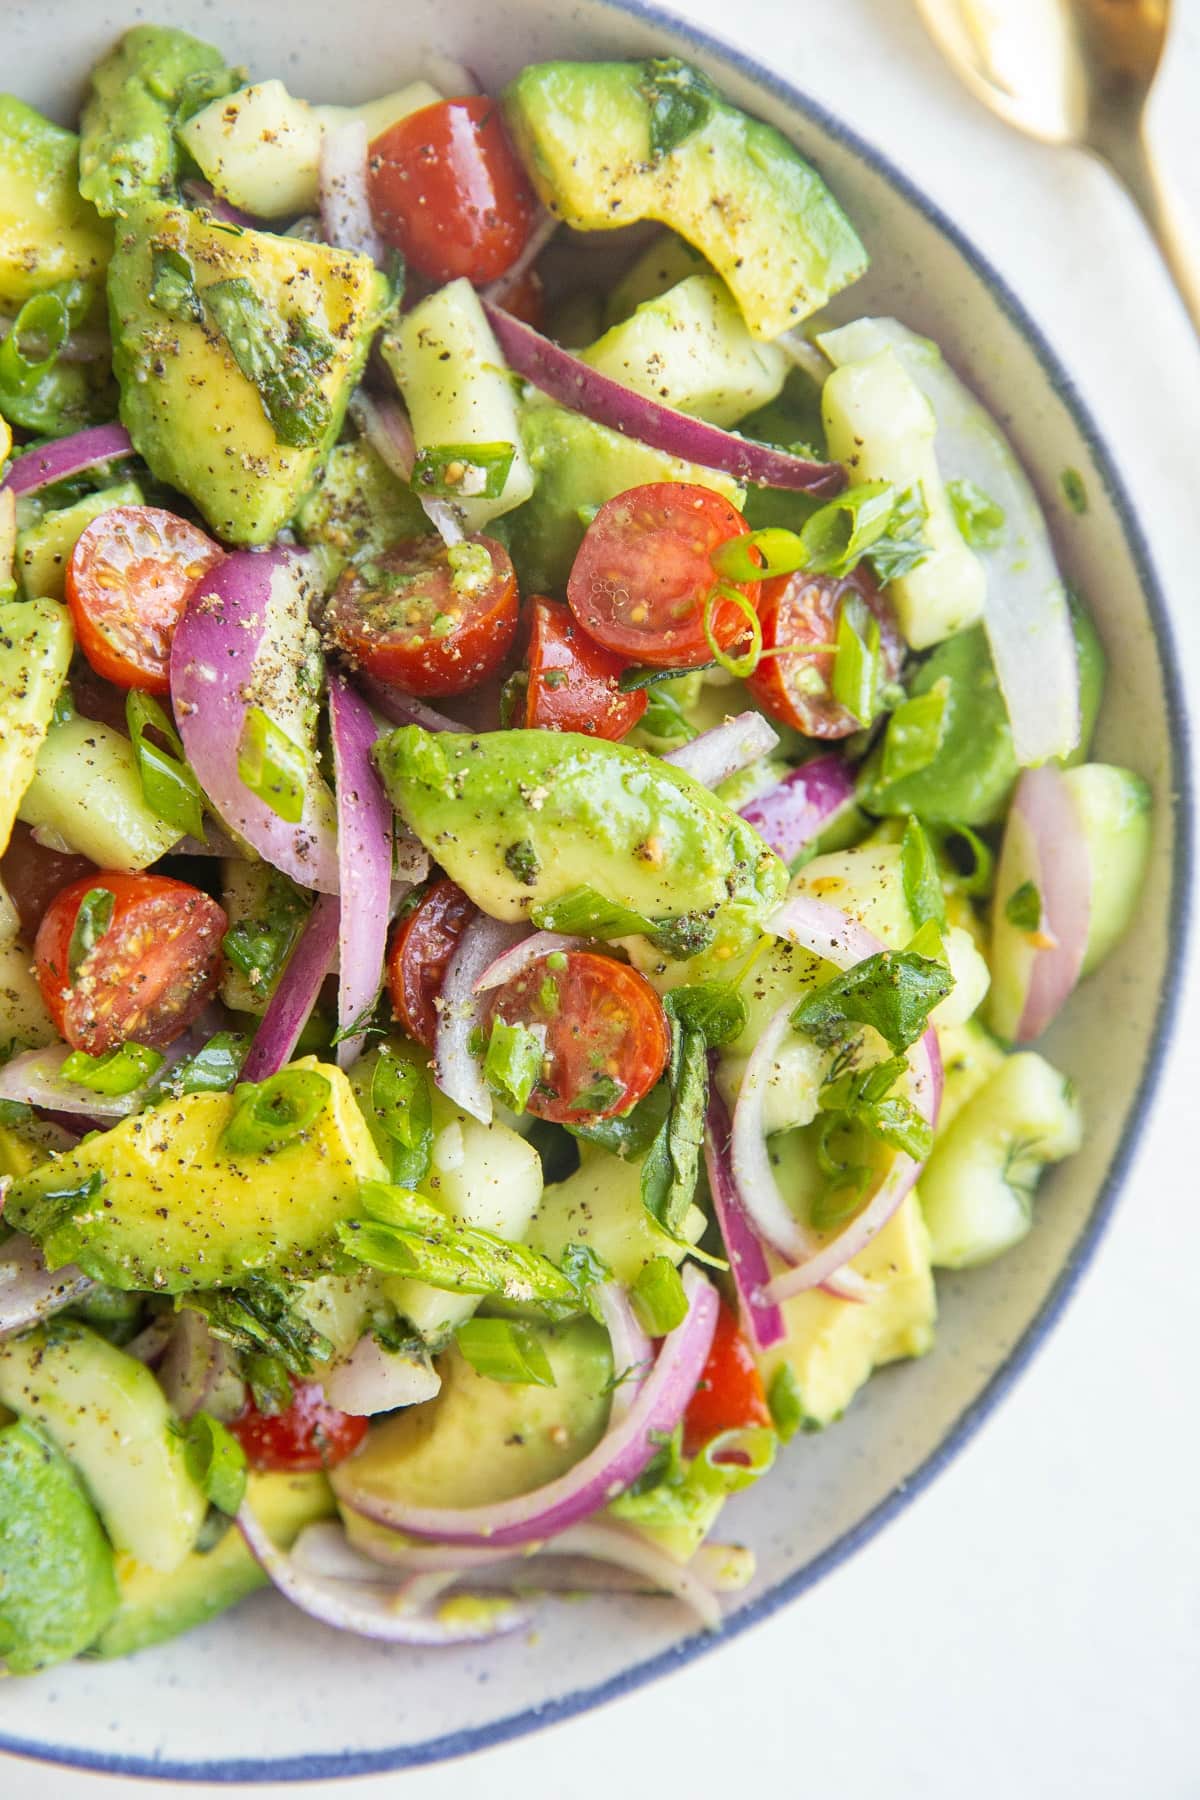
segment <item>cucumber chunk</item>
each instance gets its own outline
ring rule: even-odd
[[[45,598],[60,600],[64,598],[67,565],[75,543],[86,527],[101,514],[118,506],[142,504],[144,496],[137,482],[126,481],[87,496],[71,506],[47,512],[17,536],[15,567],[23,592],[28,599]]]
[[[7,848],[18,808],[35,773],[35,766],[51,726],[56,700],[67,675],[74,643],[72,620],[66,608],[47,599],[30,602],[0,601],[0,775],[0,853]]]
[[[135,753],[128,739],[110,726],[76,714],[52,726],[38,754],[35,772],[20,802],[19,817],[30,826],[55,833],[72,851],[86,856],[103,869],[133,871],[144,869],[164,855],[179,839],[178,827],[165,823],[145,802]]]

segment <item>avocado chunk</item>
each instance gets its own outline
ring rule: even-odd
[[[19,1420],[0,1429],[0,1672],[25,1674],[71,1658],[87,1647],[104,1627],[117,1605],[112,1551],[77,1476],[59,1450],[26,1423]]]
[[[174,193],[180,168],[176,128],[201,106],[237,87],[238,77],[217,50],[182,31],[155,26],[137,26],[126,32],[115,49],[95,66],[82,114],[82,137],[79,157],[81,194],[105,217],[123,214],[139,199],[168,197]]]
[[[677,1266],[687,1253],[687,1244],[699,1241],[707,1222],[700,1207],[689,1207],[678,1240],[663,1232],[641,1201],[641,1161],[625,1160],[584,1142],[579,1168],[565,1179],[547,1186],[529,1227],[526,1242],[554,1263],[560,1264],[570,1244],[583,1244],[609,1265],[616,1280],[630,1287],[647,1264],[664,1255]]]
[[[0,731],[0,853],[7,848],[19,806],[34,773],[38,755],[50,727],[57,698],[67,674],[74,643],[73,625],[66,607],[48,599],[30,602],[0,601]]]
[[[819,1289],[798,1294],[782,1304],[786,1338],[758,1359],[767,1393],[785,1368],[802,1411],[801,1427],[812,1431],[838,1419],[876,1367],[901,1358],[922,1355],[932,1346],[936,1316],[936,1298],[931,1269],[929,1240],[915,1192],[910,1193],[889,1222],[850,1266],[872,1283],[874,1291],[861,1303],[840,1300]],[[793,1139],[774,1139],[771,1156],[781,1158],[786,1173],[787,1146]]]
[[[103,513],[117,507],[142,504],[144,496],[136,481],[125,481],[88,495],[68,506],[49,510],[17,534],[15,567],[24,595],[29,599],[64,599],[67,564],[76,542],[88,525]]]
[[[522,429],[526,450],[538,482],[531,498],[511,515],[509,545],[523,592],[558,592],[564,588],[587,525],[599,505],[634,486],[666,481],[693,483],[713,489],[736,506],[742,502],[743,490],[730,476],[714,472],[645,445],[559,406],[535,400],[524,409]]]
[[[503,92],[505,115],[543,201],[551,212],[579,230],[605,230],[650,218],[668,226],[697,248],[728,284],[754,336],[768,341],[810,315],[866,270],[868,259],[862,243],[822,179],[779,131],[723,102],[702,75],[677,61],[548,63],[527,67]]]
[[[114,1547],[161,1571],[175,1568],[191,1550],[206,1512],[205,1495],[187,1472],[182,1438],[175,1432],[169,1405],[152,1371],[89,1328],[69,1319],[57,1319],[46,1326],[0,1342],[0,1401],[49,1437],[79,1472]]]
[[[294,512],[341,427],[348,398],[361,373],[370,340],[389,299],[388,283],[368,258],[320,244],[225,225],[179,206],[149,202],[132,207],[119,230],[109,276],[109,300],[122,421],[156,476],[190,496],[222,540],[243,546],[271,541]]]
[[[207,1622],[268,1582],[233,1522],[213,1548],[205,1552],[192,1550],[174,1570],[163,1574],[125,1555],[116,1557],[116,1610],[91,1648],[90,1655],[107,1659],[130,1654],[167,1640]],[[251,1473],[247,1479],[247,1503],[279,1549],[289,1549],[302,1529],[336,1511],[326,1476],[319,1473]]]
[[[345,1074],[310,1057],[288,1066],[318,1072],[329,1082],[329,1096],[313,1124],[275,1150],[237,1154],[221,1141],[238,1102],[224,1093],[192,1093],[125,1120],[39,1168],[12,1187],[6,1210],[7,1221],[37,1237],[52,1269],[73,1261],[113,1287],[172,1293],[242,1284],[254,1272],[271,1268],[281,1280],[302,1279],[330,1265],[335,1223],[355,1214],[360,1183],[387,1178]]]
[[[64,281],[98,282],[103,276],[111,251],[111,231],[78,192],[79,139],[11,95],[0,95],[0,306],[17,308],[33,295]]]
[[[781,901],[786,885],[786,869],[751,828],[691,777],[642,750],[576,733],[509,729],[474,737],[405,726],[379,740],[374,753],[390,799],[429,852],[482,909],[499,918],[544,917],[550,929],[576,927],[551,921],[551,904],[583,889],[651,921],[695,920],[696,947],[745,941]]]
[[[297,515],[297,530],[304,543],[323,547],[339,566],[364,552],[379,553],[402,539],[428,534],[432,528],[413,490],[398,479],[364,438],[337,445],[331,450],[318,480],[305,497]]]
[[[554,1387],[504,1383],[478,1373],[453,1346],[437,1361],[443,1387],[433,1400],[406,1408],[373,1427],[360,1451],[333,1472],[332,1483],[340,1505],[349,1510],[352,1537],[354,1511],[381,1502],[405,1506],[459,1508],[493,1504],[527,1493],[561,1477],[601,1440],[609,1411],[612,1359],[607,1333],[588,1317],[559,1326],[528,1325],[548,1359],[555,1378]]]

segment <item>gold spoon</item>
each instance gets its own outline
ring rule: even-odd
[[[1124,184],[1152,231],[1194,325],[1200,333],[1200,255],[1188,239],[1146,136],[1146,108],[1167,37],[1171,0],[916,0],[934,40],[967,85],[1005,121],[1044,141],[1081,147],[1100,157]]]

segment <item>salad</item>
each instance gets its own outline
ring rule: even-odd
[[[826,184],[786,140],[677,59],[531,65],[493,97],[461,70],[350,108],[310,104],[178,30],[137,26],[94,68],[76,135],[10,95],[0,100],[0,1650],[8,1673],[135,1651],[203,1622],[268,1580],[314,1619],[394,1644],[474,1642],[526,1628],[541,1590],[630,1588],[673,1597],[710,1629],[755,1568],[729,1500],[838,1419],[876,1368],[933,1347],[937,1273],[988,1262],[1031,1230],[1042,1170],[1078,1149],[1084,1127],[1070,1075],[1033,1047],[1132,919],[1150,844],[1150,794],[1137,773],[1088,760],[1105,660],[1084,602],[1063,584],[1039,501],[995,422],[927,338],[853,304],[868,253]]]

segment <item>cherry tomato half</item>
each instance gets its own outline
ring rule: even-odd
[[[14,825],[8,848],[0,859],[0,878],[16,909],[22,934],[31,942],[49,904],[63,888],[94,871],[96,867],[86,857],[46,848],[38,843],[28,825],[17,820]]]
[[[382,235],[419,272],[441,283],[465,276],[479,285],[498,278],[513,264],[527,240],[537,210],[533,195],[496,103],[484,95],[443,100],[400,119],[371,143],[368,163],[368,187],[373,216]]]
[[[251,1400],[231,1426],[252,1468],[261,1471],[318,1471],[332,1468],[343,1461],[361,1444],[369,1429],[369,1418],[340,1412],[325,1399],[323,1390],[318,1382],[295,1382],[291,1407],[275,1415],[261,1413]]]
[[[326,612],[326,626],[335,643],[375,678],[417,696],[447,696],[465,693],[493,674],[503,662],[515,637],[519,605],[515,574],[506,550],[494,540],[480,536],[468,540],[480,567],[460,559],[456,569],[448,547],[432,536],[407,539],[343,573]]]
[[[557,1123],[592,1121],[626,1111],[650,1091],[663,1073],[670,1050],[669,1029],[660,999],[647,980],[628,965],[590,951],[574,951],[537,959],[495,991],[489,1017],[544,1029],[546,1050],[541,1075],[526,1105],[531,1113]]]
[[[604,503],[587,529],[568,580],[567,599],[578,620],[593,638],[634,662],[659,667],[691,668],[711,662],[713,653],[704,629],[705,606],[719,579],[710,560],[718,546],[749,531],[744,518],[726,499],[709,489],[686,483],[652,483],[629,490]],[[711,608],[710,623],[716,642],[727,652],[747,635],[747,617],[735,602],[718,598]],[[753,606],[759,584],[751,581],[737,587]]]
[[[225,912],[208,894],[183,882],[156,875],[105,871],[83,877],[58,893],[43,916],[35,941],[35,969],[42,995],[62,1036],[72,1048],[98,1055],[129,1040],[159,1048],[169,1045],[192,1023],[214,991],[220,976],[222,938],[228,926]],[[72,942],[82,901],[93,889],[106,891],[114,900],[107,927],[96,932],[93,946],[80,954],[72,972]]]
[[[68,562],[64,583],[80,646],[94,670],[119,687],[164,695],[169,692],[169,658],[173,634],[193,586],[225,553],[200,529],[168,511],[146,506],[121,506],[100,515],[80,534]]]
[[[848,737],[862,725],[833,695],[834,650],[842,608],[853,595],[862,600],[878,620],[884,680],[897,680],[906,652],[890,603],[866,567],[861,565],[844,578],[796,573],[763,582],[759,610],[765,650],[796,647],[793,654],[763,657],[747,684],[766,711],[812,738],[829,739]]]
[[[498,296],[498,302],[505,311],[539,331],[544,329],[546,308],[544,287],[541,277],[536,269],[528,268]]]
[[[711,1349],[704,1369],[685,1414],[683,1447],[686,1455],[693,1456],[724,1431],[771,1425],[771,1419],[755,1358],[730,1307],[722,1299]]]
[[[525,721],[526,727],[586,733],[615,741],[629,732],[647,709],[646,690],[622,694],[616,683],[629,662],[589,638],[566,605],[539,597],[533,601]]]
[[[432,1050],[437,1022],[436,1000],[440,993],[446,969],[465,930],[477,914],[477,908],[455,882],[443,877],[426,890],[413,910],[400,921],[389,952],[387,974],[394,1013],[410,1037]]]

